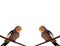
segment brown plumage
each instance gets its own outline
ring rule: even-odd
[[[15,41],[19,36],[20,29],[21,30],[23,29],[19,26],[16,26],[13,30],[8,33],[8,37],[9,35],[8,39],[11,39],[9,40],[5,40],[3,44],[0,46],[6,46],[10,41],[10,40]]]
[[[57,45],[60,46],[60,45],[56,42],[56,40],[51,40],[51,39],[53,39],[54,36],[53,35],[49,30],[46,29],[44,26],[40,26],[39,30],[40,30],[42,38],[46,41],[51,40],[50,42],[52,43],[53,45],[57,46]],[[52,37],[53,36],[53,37]]]

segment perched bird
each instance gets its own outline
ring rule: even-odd
[[[50,31],[45,28],[47,27],[41,26],[40,25],[39,30],[41,33],[42,38],[46,41],[50,40],[52,41],[49,41],[55,46],[60,46],[56,41],[55,39],[53,40],[50,39],[53,39],[54,37],[52,33],[51,31],[50,33]]]
[[[19,32],[23,29],[19,26],[16,26],[13,30],[9,32],[7,36],[8,36],[8,39],[11,39],[9,40],[6,39],[2,45],[0,46],[6,46],[10,41],[10,40],[15,41],[19,36]]]

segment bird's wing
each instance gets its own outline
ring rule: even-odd
[[[48,32],[53,39],[54,37],[53,33],[48,30]]]
[[[7,38],[9,38],[13,32],[14,31],[10,31],[7,36]]]

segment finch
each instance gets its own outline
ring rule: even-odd
[[[7,36],[8,36],[8,39],[11,39],[9,40],[6,39],[2,45],[0,46],[6,46],[10,41],[10,40],[15,41],[18,37],[19,39],[19,32],[23,29],[19,26],[16,26],[13,30],[9,32]]]
[[[50,31],[45,28],[47,27],[41,26],[40,25],[39,30],[41,33],[42,38],[46,41],[47,41],[54,38],[53,33],[52,35],[52,31],[51,33]],[[54,46],[60,46],[56,41],[55,39],[50,41]]]

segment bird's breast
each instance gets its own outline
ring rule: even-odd
[[[17,32],[14,33],[9,37],[11,40],[15,40],[19,37],[19,33],[15,33]]]
[[[52,39],[51,36],[47,33],[45,32],[41,34],[43,39],[47,40]]]

